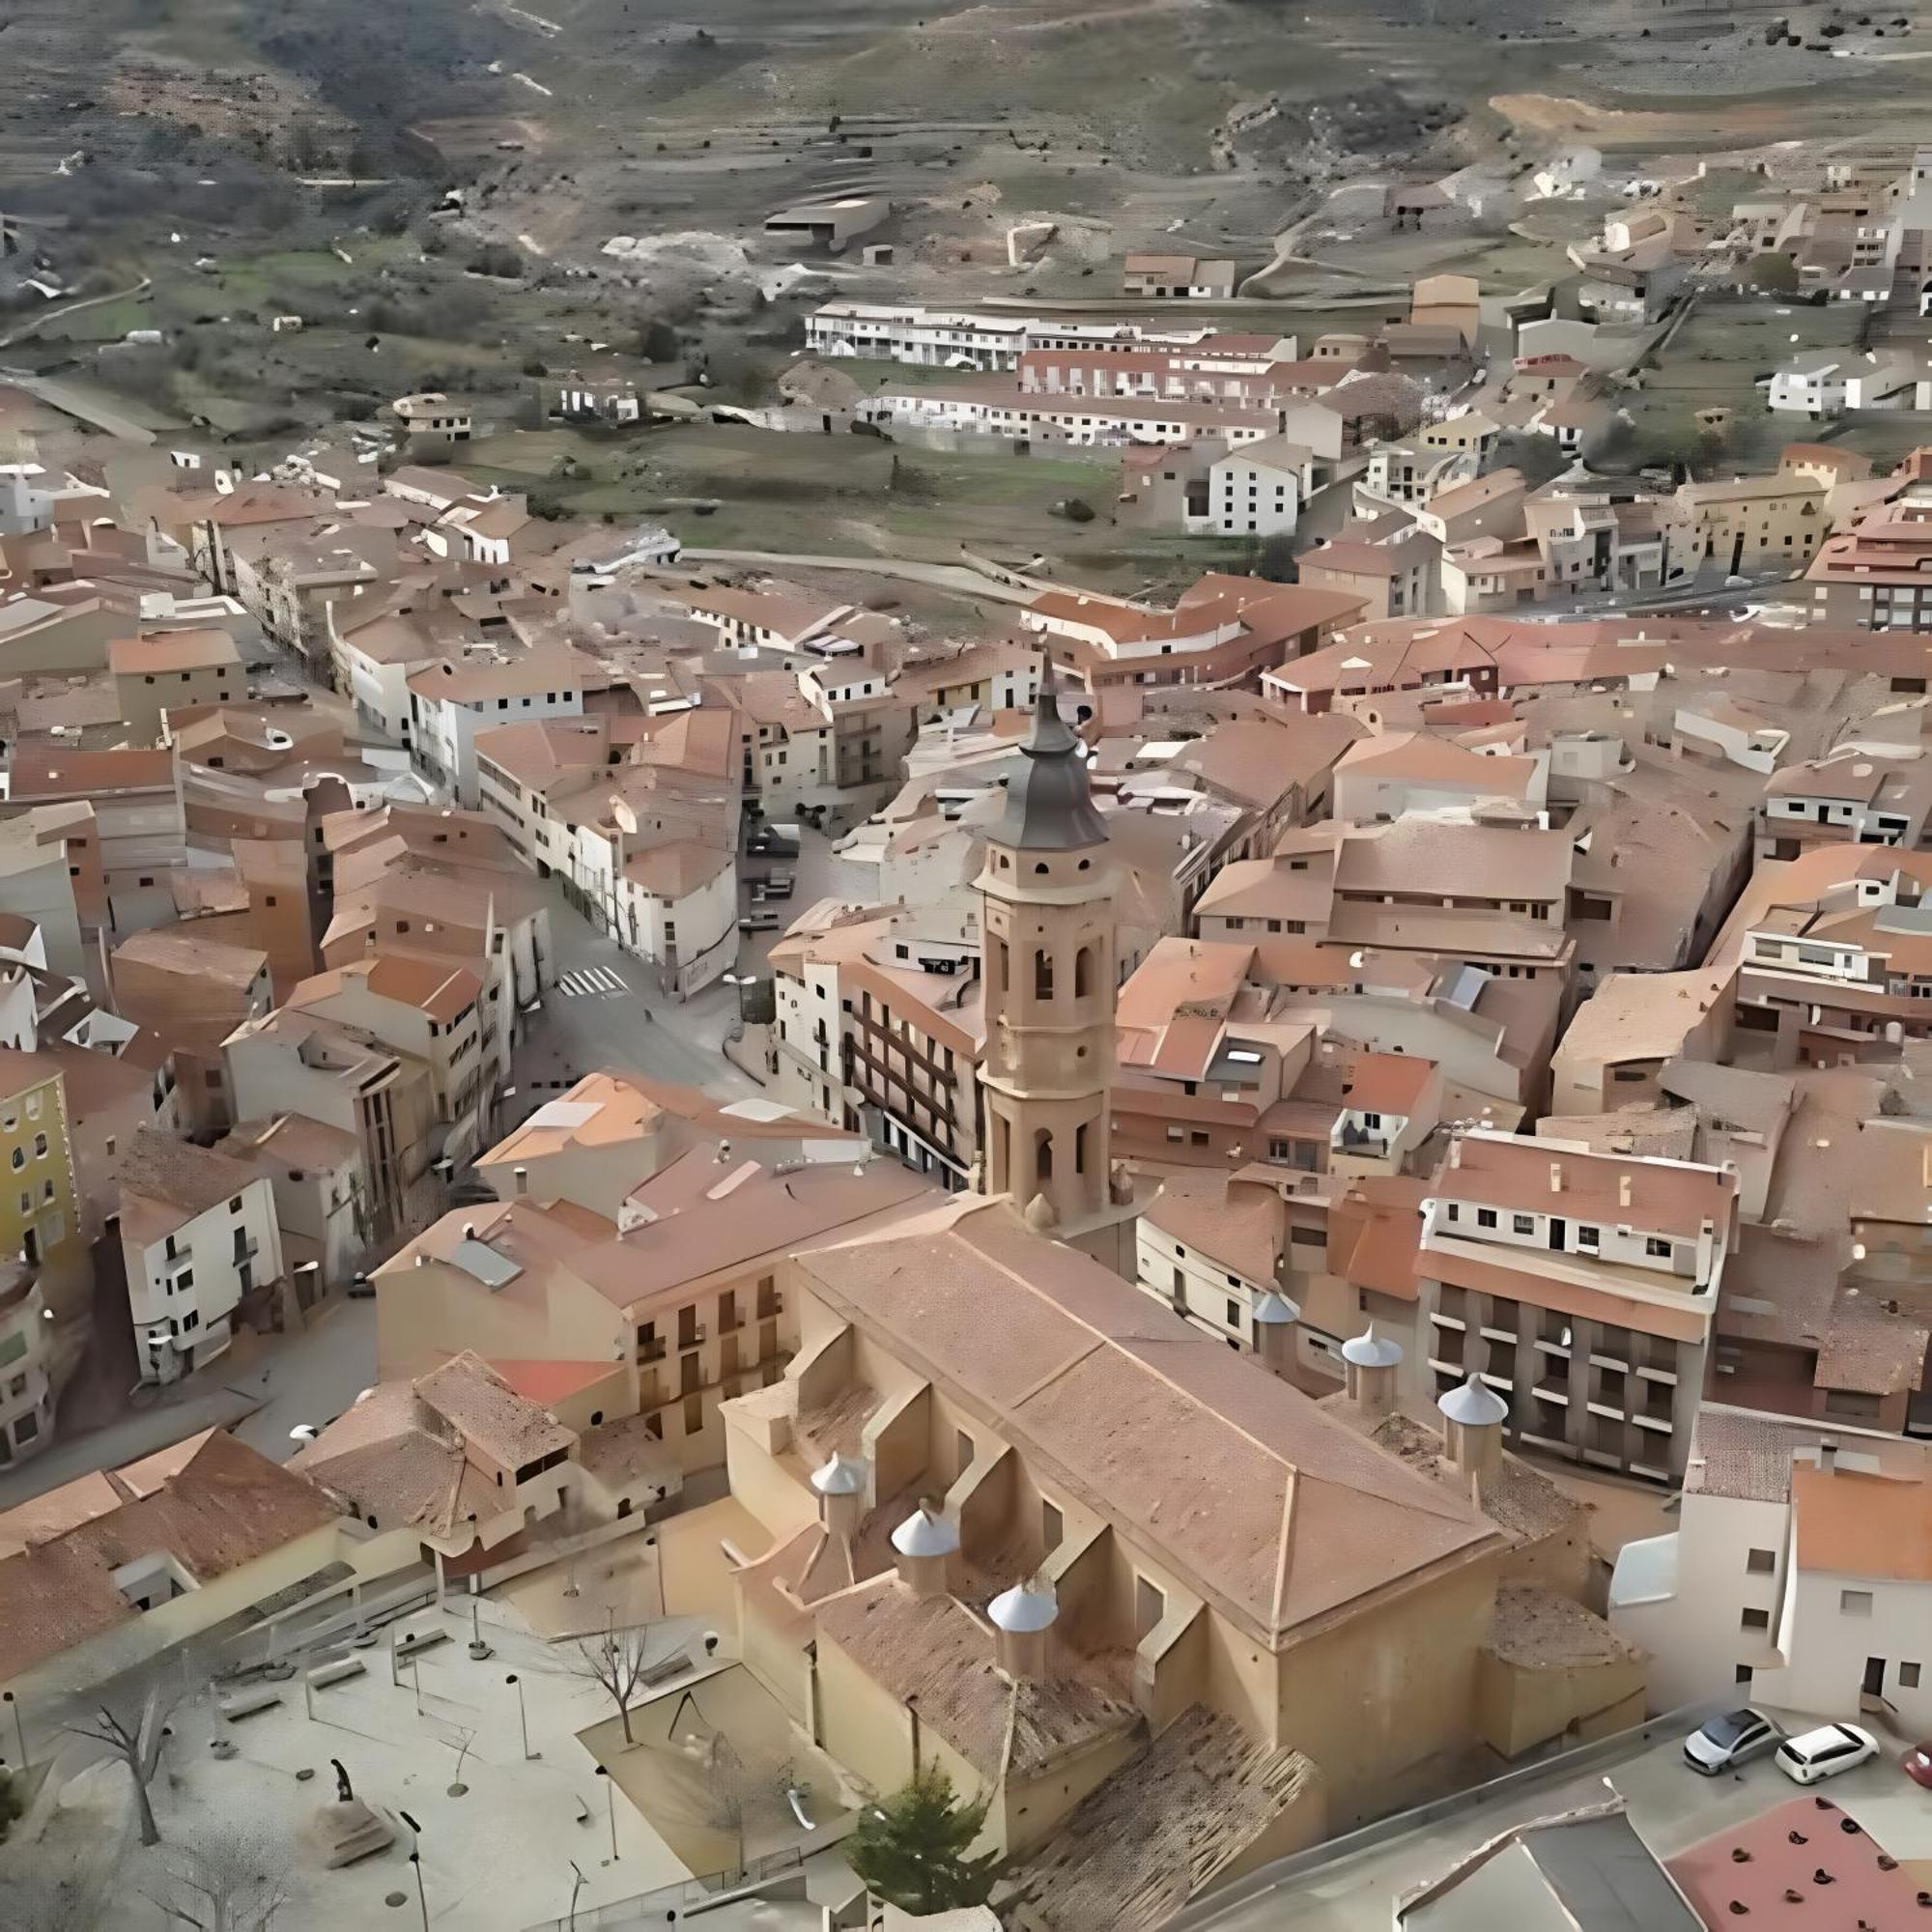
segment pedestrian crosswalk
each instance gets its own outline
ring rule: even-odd
[[[625,980],[611,969],[602,966],[592,966],[561,974],[556,982],[556,991],[568,997],[594,996],[608,997],[629,993],[631,989]]]

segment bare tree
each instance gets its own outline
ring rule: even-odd
[[[266,1932],[288,1900],[292,1860],[287,1844],[259,1832],[235,1833],[205,1833],[169,1850],[165,1857],[166,1880],[150,1897],[170,1919],[200,1932]]]
[[[630,1719],[630,1702],[647,1668],[649,1639],[646,1628],[638,1627],[621,1630],[610,1629],[595,1638],[581,1639],[577,1646],[581,1662],[576,1667],[577,1674],[595,1680],[616,1703],[627,1744],[636,1744]]]
[[[135,1716],[103,1701],[99,1707],[96,1721],[70,1726],[73,1733],[100,1744],[127,1766],[132,1778],[139,1817],[141,1845],[154,1846],[161,1840],[150,1795],[150,1784],[155,1775],[167,1731],[167,1720],[183,1694],[184,1685],[167,1676],[153,1680]]]

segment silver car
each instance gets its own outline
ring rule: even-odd
[[[1745,1707],[1712,1719],[1685,1740],[1683,1749],[1686,1763],[1704,1776],[1716,1776],[1772,1748],[1781,1741],[1782,1734],[1771,1719],[1753,1710]]]

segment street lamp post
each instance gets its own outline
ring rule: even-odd
[[[0,1699],[13,1710],[21,1767],[24,1773],[29,1763],[24,1734],[22,1709],[14,1691],[9,1690],[0,1693]]]
[[[511,1672],[505,1679],[507,1684],[516,1688],[519,1707],[524,1760],[528,1761],[541,1757],[541,1752],[531,1752],[528,1742],[526,1708],[520,1675]]]
[[[397,1814],[412,1833],[412,1842],[409,1861],[414,1870],[423,1932],[429,1932],[429,1922],[421,1866],[419,1843],[421,1832],[419,1824],[404,1809]]]
[[[614,1862],[619,1861],[614,1814],[614,1781],[608,1768],[601,1764],[596,1767],[596,1775],[606,1779],[607,1803],[611,1845],[611,1861]]]
[[[586,1876],[573,1859],[570,1862],[574,1877],[568,1918],[570,1932],[574,1932],[578,1897],[581,1890],[587,1883]]]

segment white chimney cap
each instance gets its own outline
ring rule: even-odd
[[[1051,1628],[1057,1617],[1057,1598],[1050,1584],[1041,1579],[1031,1583],[1014,1586],[994,1598],[988,1606],[988,1617],[997,1628],[1009,1634],[1029,1634]]]
[[[1373,1322],[1365,1334],[1346,1340],[1341,1348],[1345,1361],[1358,1368],[1392,1368],[1400,1365],[1405,1356],[1401,1345],[1392,1338],[1378,1334]]]
[[[1289,1325],[1298,1320],[1300,1312],[1298,1306],[1289,1298],[1273,1291],[1268,1291],[1254,1304],[1253,1317],[1258,1325]]]
[[[891,1538],[892,1546],[899,1554],[913,1558],[943,1557],[956,1552],[961,1545],[956,1526],[942,1514],[923,1504],[895,1529]]]
[[[1499,1426],[1508,1419],[1509,1409],[1506,1402],[1473,1373],[1465,1382],[1446,1392],[1437,1403],[1438,1410],[1446,1420],[1466,1427]]]
[[[865,1461],[848,1458],[841,1454],[835,1454],[831,1459],[811,1472],[810,1482],[814,1491],[822,1495],[846,1495],[863,1494],[867,1483],[868,1470]]]

